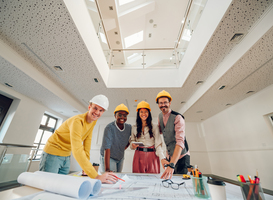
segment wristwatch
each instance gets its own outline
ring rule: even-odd
[[[169,165],[168,166],[173,169],[175,168],[175,167],[174,163],[169,163]]]

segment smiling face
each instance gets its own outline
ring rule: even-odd
[[[158,105],[163,114],[169,113],[168,112],[170,108],[171,102],[168,101],[170,100],[166,97],[162,97],[158,99]]]
[[[139,109],[139,117],[140,117],[142,121],[146,121],[149,115],[149,113],[147,109],[143,108]]]
[[[125,111],[119,111],[115,113],[115,116],[117,125],[122,125],[127,121],[127,117],[128,113]]]
[[[88,110],[89,110],[87,116],[87,120],[90,124],[91,121],[95,121],[96,120],[104,113],[105,109],[100,106],[97,105],[92,103],[92,104],[89,105]]]

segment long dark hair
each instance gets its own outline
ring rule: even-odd
[[[142,129],[142,121],[139,115],[139,112],[140,108],[137,113],[136,123],[137,127],[137,138],[141,137]],[[150,112],[149,109],[144,108],[147,110],[148,110],[148,112],[149,114],[147,119],[146,120],[147,125],[149,129],[149,134],[151,139],[153,137],[153,133],[152,128],[153,130],[152,121],[152,117]]]

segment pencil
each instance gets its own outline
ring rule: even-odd
[[[124,182],[126,181],[114,175],[114,177]]]

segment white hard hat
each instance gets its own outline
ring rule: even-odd
[[[98,104],[96,105],[100,106],[106,110],[107,110],[109,106],[109,102],[107,97],[105,95],[99,94],[101,95],[97,95],[92,98],[89,102],[91,103]]]

